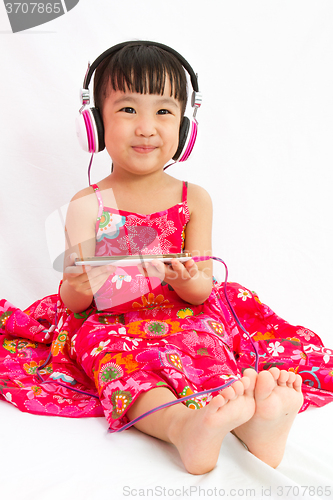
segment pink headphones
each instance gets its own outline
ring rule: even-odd
[[[89,107],[90,101],[90,92],[88,87],[94,72],[100,63],[111,54],[120,50],[128,44],[149,45],[156,46],[174,55],[179,61],[188,73],[190,77],[193,90],[192,95],[191,104],[194,109],[192,119],[184,116],[180,127],[178,148],[172,160],[180,162],[187,160],[193,149],[197,135],[198,123],[196,119],[197,109],[201,106],[202,100],[202,96],[199,90],[197,76],[187,61],[177,52],[173,49],[169,47],[159,43],[147,41],[140,41],[136,42],[123,42],[112,47],[101,54],[91,65],[89,64],[81,92],[81,98],[82,106],[77,122],[77,133],[81,146],[86,152],[96,153],[105,149],[104,138],[104,128],[102,119],[98,108],[93,107]]]

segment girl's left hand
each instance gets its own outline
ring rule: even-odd
[[[145,265],[138,265],[139,270],[145,277],[156,277],[169,284],[178,288],[183,284],[194,278],[198,275],[199,271],[197,266],[193,259],[191,259],[183,263],[176,259],[171,259],[171,264],[167,264],[157,259],[153,260],[153,261],[145,263]]]

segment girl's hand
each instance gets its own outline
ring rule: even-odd
[[[190,280],[195,278],[200,274],[197,266],[193,259],[191,259],[183,263],[176,259],[172,259],[170,264],[166,264],[157,259],[143,265],[138,265],[140,272],[145,276],[158,278],[162,281],[164,281],[175,287],[179,288]]]
[[[75,259],[78,256],[74,253],[68,257],[65,267],[64,278],[67,282],[69,287],[75,292],[87,296],[94,296],[106,281],[110,275],[114,273],[116,269],[115,267],[110,265],[106,266],[78,266],[74,265]]]
[[[183,263],[173,258],[170,265],[157,260],[137,266],[144,276],[151,277],[156,277],[170,285],[182,300],[194,305],[202,304],[208,297],[212,290],[212,285],[211,266],[204,267],[202,264],[199,268],[193,259]]]

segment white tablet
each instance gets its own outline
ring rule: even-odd
[[[185,253],[181,253],[158,255],[128,255],[108,256],[80,258],[75,259],[75,266],[84,265],[94,266],[111,265],[117,267],[123,267],[134,266],[155,260],[159,260],[165,263],[171,263],[171,259],[176,259],[182,262],[186,262],[192,258],[191,253],[187,252]]]

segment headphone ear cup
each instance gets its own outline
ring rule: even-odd
[[[175,161],[182,162],[188,159],[193,149],[196,140],[197,134],[198,124],[194,117],[191,121],[188,117],[184,117],[180,128],[179,141],[179,145],[176,153],[173,158]]]
[[[181,158],[184,149],[186,144],[189,131],[190,127],[190,121],[188,117],[184,116],[180,127],[179,136],[179,142],[177,150],[174,156],[173,155],[173,160],[178,161],[182,161],[178,159]]]
[[[96,108],[90,108],[86,107],[81,111],[79,116],[76,120],[76,129],[78,138],[82,148],[87,152],[96,153],[103,150],[105,148],[104,135],[104,128],[102,119],[99,110]]]
[[[98,149],[96,149],[96,153],[101,151],[105,148],[104,135],[104,127],[102,119],[100,112],[98,108],[93,107],[92,109],[91,107],[91,111],[94,117],[96,128],[98,145]]]

